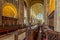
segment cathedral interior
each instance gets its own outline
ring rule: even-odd
[[[60,1],[58,0],[0,0],[0,40],[60,40],[60,26],[59,28],[60,24],[60,15],[59,12],[60,14],[59,8],[60,10],[60,6],[58,5],[60,5]]]

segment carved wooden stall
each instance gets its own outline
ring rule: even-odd
[[[18,21],[17,15],[18,5],[18,1],[12,0],[1,0],[0,3],[0,10],[1,8],[0,12],[1,18],[0,17],[1,21],[0,21],[2,24],[0,26],[0,34],[1,34],[13,31],[18,29],[19,25],[18,27],[17,21]]]
[[[46,37],[47,35],[47,40],[60,40],[60,33],[55,31],[49,30],[48,29],[47,33]]]
[[[48,32],[47,30],[47,39],[50,40],[58,40],[58,33],[54,31],[49,30]]]
[[[54,30],[54,11],[48,16],[49,24],[49,28],[53,30]]]

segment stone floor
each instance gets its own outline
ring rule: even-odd
[[[0,40],[14,40],[14,34],[9,34],[11,35],[7,35],[5,36],[0,38]],[[17,37],[19,38],[17,39],[22,40],[25,38],[25,32],[21,34]]]

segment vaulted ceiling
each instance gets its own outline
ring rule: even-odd
[[[24,0],[26,3],[26,5],[32,7],[32,5],[37,4],[35,3],[39,3],[43,5],[44,4],[44,0]],[[48,0],[50,1],[49,4],[49,14],[47,15],[50,15],[55,9],[55,0]],[[47,6],[47,8],[48,8],[48,7]],[[35,9],[36,9],[36,8],[35,7]],[[38,11],[38,10],[37,9],[37,11]]]
[[[36,3],[40,3],[43,4],[44,2],[44,0],[25,0],[25,1],[27,5],[27,6],[31,6]]]
[[[43,12],[43,5],[39,3],[35,3],[37,4],[32,5],[31,10],[31,16],[35,18],[37,18],[37,15],[42,14],[43,14],[44,10]]]
[[[39,3],[36,3],[36,4],[32,6],[32,11],[33,9],[37,16],[38,13],[43,13],[44,12],[43,7],[43,5]]]

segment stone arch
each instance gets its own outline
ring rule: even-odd
[[[24,0],[24,3],[27,8],[28,6],[28,4],[26,0]]]
[[[30,12],[31,6],[37,3],[41,3],[41,4],[45,3],[41,0],[24,0],[27,6],[26,8],[27,10],[27,15],[29,15],[28,18],[28,22],[32,22],[29,20],[31,20],[30,16]],[[44,3],[42,3],[42,2],[43,2]]]
[[[44,20],[44,10],[43,12],[44,8],[44,5],[40,3],[36,3],[30,7],[33,9],[34,7],[34,10],[31,10],[36,12],[32,14],[31,12],[31,14],[33,17],[37,19],[37,15],[41,14],[39,15],[41,16],[42,13],[43,17],[40,18],[43,18]],[[43,22],[45,21],[43,20],[42,20]],[[38,6],[39,6],[39,7],[38,8]],[[37,9],[36,10],[36,8],[37,8]],[[38,11],[37,12],[37,10],[38,10]],[[35,15],[35,16],[34,17],[34,15]]]
[[[27,5],[25,1],[24,2],[24,6],[27,7]]]
[[[44,2],[40,1],[35,1],[31,2],[31,5],[29,6],[35,5],[33,4],[39,3],[43,5],[44,5]]]
[[[45,6],[41,3],[37,2],[33,4],[32,3],[31,7],[36,4],[40,4],[41,6]]]

